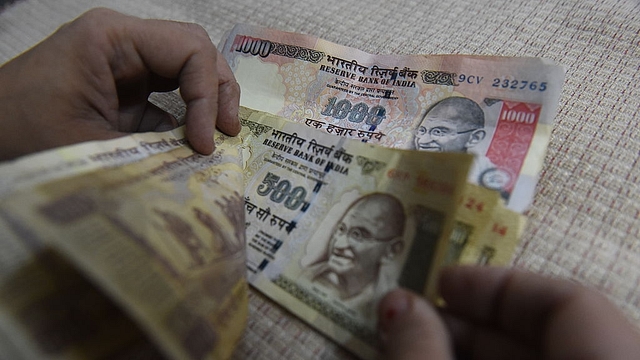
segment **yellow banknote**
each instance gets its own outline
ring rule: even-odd
[[[6,256],[0,256],[0,332],[11,339],[21,353],[33,358],[104,358],[117,356],[132,357],[136,354],[158,354],[177,359],[229,358],[246,322],[248,297],[245,276],[244,209],[242,172],[238,139],[220,136],[214,154],[205,157],[184,146],[119,167],[109,167],[15,191],[3,197],[0,216],[4,231],[0,243]],[[155,134],[157,142],[166,134]]]
[[[526,220],[524,216],[506,208],[504,202],[499,193],[473,184],[467,184],[459,201],[456,213],[456,218],[449,242],[448,251],[443,265],[478,265],[505,266],[509,265],[525,226]]]
[[[466,259],[466,255],[471,252],[475,253],[477,248],[483,246],[485,233],[485,229],[493,218],[494,210],[501,203],[500,194],[495,191],[471,184],[467,184],[458,203],[456,211],[456,220],[450,237],[447,255],[444,263],[450,265],[466,263],[463,259]]]
[[[5,194],[15,191],[19,188],[27,188],[43,183],[105,168],[118,166],[142,160],[150,156],[184,146],[187,142],[184,133],[184,127],[180,127],[173,130],[161,133],[137,133],[115,139],[103,141],[91,141],[49,150],[34,154],[25,156],[12,161],[0,163],[0,199]]]
[[[431,297],[435,296],[434,280],[448,250],[450,231],[472,157],[467,154],[451,153],[430,153],[386,148],[335,136],[268,114],[243,108],[240,113],[243,127],[241,137],[244,163],[248,279],[252,285],[318,329],[364,358],[374,358],[377,352],[375,339],[376,307],[379,299],[392,288],[403,286]]]

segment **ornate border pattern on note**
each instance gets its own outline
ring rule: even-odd
[[[254,136],[258,137],[267,132],[273,129],[272,127],[257,123],[249,120],[243,119],[240,120],[242,126],[247,126],[250,130]]]
[[[307,290],[301,287],[293,281],[282,275],[273,281],[273,283],[302,302],[307,306],[315,310],[329,319],[336,324],[350,332],[369,344],[375,344],[376,336],[372,330],[353,320],[349,316],[345,316],[345,313],[338,311],[321,300],[316,296]]]
[[[382,169],[386,166],[386,163],[361,156],[357,156],[357,164],[362,167],[362,174],[364,175],[368,175],[375,171]]]
[[[444,85],[457,86],[454,82],[456,74],[455,73],[451,73],[439,71],[427,70],[423,70],[421,73],[421,77],[424,83],[427,84]]]
[[[316,63],[320,62],[324,58],[325,54],[319,51],[294,45],[284,44],[272,42],[273,46],[274,46],[271,51],[271,54],[278,55],[309,62]]]

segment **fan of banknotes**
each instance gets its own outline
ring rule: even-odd
[[[115,140],[79,144],[26,157],[0,166],[0,249],[0,351],[12,358],[74,358],[155,353],[172,359],[229,358],[247,318],[247,283],[365,360],[376,356],[375,309],[379,298],[399,285],[438,299],[434,284],[440,267],[455,264],[508,265],[517,244],[542,166],[565,70],[545,59],[441,55],[373,55],[308,36],[238,24],[219,47],[241,86],[241,133],[235,138],[216,133],[216,152],[206,157],[189,149],[182,127],[166,133],[137,134]]]

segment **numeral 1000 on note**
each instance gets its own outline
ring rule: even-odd
[[[258,186],[257,191],[258,195],[267,197],[271,200],[278,204],[284,202],[285,207],[290,210],[297,210],[302,204],[305,211],[308,204],[305,200],[307,192],[305,188],[300,186],[292,187],[292,186],[289,180],[280,180],[280,176],[268,172],[260,185]]]
[[[321,114],[325,116],[329,116],[339,120],[348,119],[348,121],[355,123],[360,123],[364,120],[366,124],[376,126],[380,124],[386,117],[386,109],[379,105],[374,106],[370,108],[367,104],[361,102],[354,105],[348,100],[344,99],[337,101],[337,97],[331,97]]]

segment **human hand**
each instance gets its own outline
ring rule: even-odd
[[[440,314],[420,297],[405,290],[397,290],[387,295],[379,305],[379,330],[386,359],[453,359],[454,352],[459,358],[486,359],[640,359],[640,334],[608,300],[594,291],[568,281],[549,279],[535,274],[499,268],[471,267],[458,267],[445,270],[440,279],[440,291],[448,306]]]
[[[159,20],[144,20],[105,9],[94,9],[65,25],[45,40],[0,68],[0,160],[10,159],[28,153],[89,140],[99,140],[119,137],[131,132],[163,131],[178,125],[173,117],[146,101],[151,92],[173,90],[179,87],[181,96],[186,103],[185,123],[187,140],[196,151],[207,154],[214,150],[213,133],[215,125],[226,134],[235,135],[241,130],[238,118],[239,87],[229,67],[211,42],[205,30],[198,25]]]

